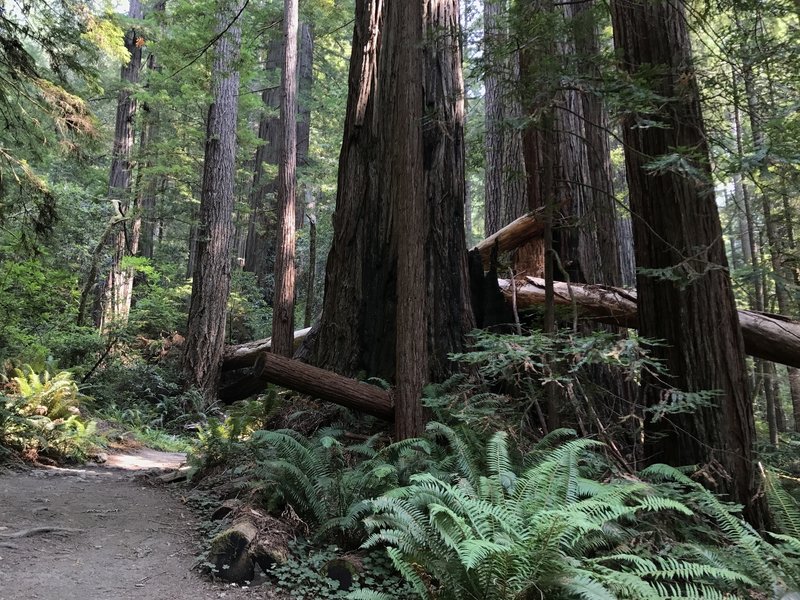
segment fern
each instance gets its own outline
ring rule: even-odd
[[[486,445],[481,470],[475,454],[454,430],[434,423],[429,429],[444,436],[461,469],[454,480],[444,480],[427,473],[414,476],[408,484],[371,501],[372,514],[364,520],[371,533],[364,547],[386,546],[395,565],[421,597],[442,599],[601,598],[615,599],[700,598],[732,598],[735,591],[761,589],[762,581],[728,560],[712,560],[714,553],[689,552],[689,546],[672,541],[681,550],[677,555],[648,543],[647,531],[655,531],[653,524],[679,514],[683,520],[721,512],[730,515],[722,504],[716,506],[707,496],[694,510],[670,489],[634,480],[598,482],[590,478],[601,459],[597,441],[574,439],[555,445],[567,432],[560,432],[538,446],[522,463],[529,466],[520,473],[510,456],[505,433],[496,433]],[[721,520],[722,525],[741,536],[756,535],[737,520]],[[670,472],[656,468],[653,473],[694,484],[679,471]]]
[[[283,500],[287,502],[314,532],[317,539],[332,539],[344,547],[357,546],[366,536],[362,521],[370,508],[366,500],[398,486],[402,478],[401,465],[413,457],[428,456],[432,450],[427,440],[405,440],[381,449],[376,448],[379,436],[374,436],[362,443],[346,447],[336,438],[341,432],[329,429],[320,431],[314,438],[306,438],[293,430],[257,431],[250,437],[257,459],[257,476],[268,483]]]

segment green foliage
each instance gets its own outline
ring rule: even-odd
[[[373,514],[365,520],[373,533],[364,546],[387,545],[390,558],[422,598],[448,598],[723,598],[732,592],[755,591],[784,580],[781,575],[769,576],[772,558],[787,570],[790,553],[770,546],[710,493],[678,472],[658,466],[644,474],[680,478],[681,484],[691,486],[688,505],[685,494],[673,494],[675,488],[655,486],[631,479],[599,479],[598,464],[602,464],[601,445],[589,440],[571,440],[551,448],[551,439],[525,457],[526,469],[517,468],[509,452],[506,433],[497,432],[486,445],[483,468],[479,473],[468,463],[453,482],[425,473],[413,476],[411,484],[394,490],[371,502]],[[673,522],[698,519],[701,527],[713,522],[722,532],[712,548],[702,549],[692,542],[684,544],[669,538],[659,524],[666,518]],[[749,565],[740,562],[746,555]]]
[[[231,293],[228,303],[229,319],[229,333],[232,343],[237,343],[270,337],[272,328],[272,309],[264,297],[264,290],[259,287],[255,273],[237,270],[232,274]]]
[[[754,583],[754,589],[772,590],[777,598],[788,592],[800,590],[800,541],[791,535],[798,527],[797,512],[785,496],[777,500],[782,494],[768,474],[765,481],[768,499],[772,499],[771,506],[778,523],[785,532],[780,534],[769,534],[776,544],[771,544],[739,516],[740,507],[724,503],[711,492],[678,469],[664,465],[654,465],[642,471],[641,476],[657,485],[660,492],[684,503],[694,514],[693,521],[666,520],[660,525],[680,536],[671,549],[671,556],[679,558],[684,557],[711,565],[720,565],[740,573]]]
[[[58,460],[70,460],[83,461],[104,442],[97,432],[96,422],[81,417],[80,404],[89,399],[79,392],[77,385],[72,379],[71,373],[63,371],[51,376],[47,371],[40,374],[28,366],[18,372],[11,387],[14,391],[7,395],[0,395],[0,445],[23,453],[32,458],[42,454]]]
[[[379,449],[375,447],[379,436],[374,436],[363,443],[346,446],[337,439],[338,431],[326,430],[309,439],[292,430],[256,431],[251,439],[256,457],[256,476],[277,493],[311,529],[317,539],[333,539],[345,547],[357,546],[365,534],[360,519],[368,506],[364,500],[395,487],[407,474],[410,465],[417,465],[420,456],[430,455],[431,445],[425,440],[413,439],[395,443]]]
[[[283,564],[273,566],[268,574],[275,579],[275,587],[297,600],[333,599],[376,600],[380,598],[404,599],[413,597],[412,591],[391,564],[383,552],[370,552],[363,556],[355,555],[345,556],[359,567],[354,574],[353,586],[350,591],[340,589],[339,582],[325,577],[325,565],[341,557],[339,550],[336,546],[315,547],[301,540],[290,543],[290,559]]]
[[[39,370],[43,369],[49,357],[60,364],[75,365],[100,347],[100,337],[94,329],[74,326],[76,280],[74,274],[54,267],[47,255],[20,261],[2,260],[3,253],[0,247],[0,361],[12,359],[18,363],[29,364]]]

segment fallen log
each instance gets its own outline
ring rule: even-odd
[[[544,223],[543,218],[544,208],[530,212],[524,215],[477,244],[471,251],[478,251],[482,259],[484,269],[488,271],[491,261],[491,254],[496,245],[498,254],[516,249],[529,241],[542,236],[544,231]]]
[[[250,519],[239,519],[233,526],[217,535],[212,541],[208,555],[216,576],[226,581],[242,584],[242,583],[253,581],[255,562],[248,550],[257,537],[259,532],[257,525]]]
[[[262,382],[277,384],[295,391],[388,420],[392,420],[394,415],[393,401],[389,392],[381,388],[297,361],[267,352],[262,352],[255,367],[256,377]]]
[[[800,368],[800,322],[781,315],[745,310],[738,310],[739,321],[747,353],[753,356],[786,365]],[[588,314],[603,322],[625,327],[636,327],[638,317],[635,291],[600,285],[569,284],[564,282],[554,282],[554,293],[556,305],[573,306],[584,315]],[[540,278],[526,277],[513,282],[507,279],[497,279],[500,290],[510,299],[515,292],[518,308],[528,308],[545,303],[545,280]],[[513,292],[512,285],[516,288]]]
[[[291,537],[287,529],[280,521],[255,510],[244,510],[233,523],[231,527],[220,533],[212,540],[208,555],[212,567],[216,576],[227,581],[242,584],[253,581],[256,566],[257,564],[267,574],[273,565],[285,563],[289,555],[287,540]]]
[[[227,346],[224,351],[222,366],[223,370],[229,370],[252,367],[259,355],[266,351],[271,351],[271,338],[267,338],[237,345]],[[311,328],[294,331],[294,345],[295,349],[299,346],[311,330]]]

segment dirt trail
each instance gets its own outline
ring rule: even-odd
[[[178,497],[135,476],[144,469],[177,467],[183,459],[183,455],[162,453],[144,449],[125,454],[111,455],[105,466],[82,469],[47,469],[0,475],[0,600],[179,600],[265,598],[265,591],[242,589],[209,582],[192,570],[197,548],[194,534],[196,522],[188,509]]]

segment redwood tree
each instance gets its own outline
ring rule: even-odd
[[[241,29],[236,19],[243,8],[243,0],[219,0],[216,19],[216,30],[219,37],[215,44],[212,83],[213,100],[208,113],[205,155],[199,219],[197,227],[191,301],[184,353],[184,375],[186,383],[201,390],[208,401],[213,400],[218,382],[225,339],[226,311],[230,287],[231,265],[230,255],[233,229],[232,216],[234,201],[234,184],[239,86],[238,64],[241,42]]]
[[[295,225],[297,142],[296,128],[297,120],[297,60],[299,20],[297,0],[285,0],[283,25],[284,37],[284,62],[282,74],[282,86],[281,117],[282,129],[278,197],[279,202],[277,247],[275,266],[275,291],[272,328],[273,352],[289,357],[293,354],[295,275]]]
[[[142,60],[142,45],[138,26],[134,25],[126,33],[124,42],[131,58],[121,69],[121,87],[118,93],[108,195],[114,208],[116,221],[112,242],[112,258],[104,293],[104,309],[101,316],[101,326],[105,327],[114,319],[126,320],[130,310],[133,281],[133,273],[130,268],[122,268],[123,257],[136,254],[138,247],[138,231],[128,227],[132,192],[132,168],[131,155],[135,138],[135,122],[138,105],[134,87],[139,82]],[[140,0],[130,0],[128,18],[140,21],[143,17],[143,9]]]
[[[323,311],[312,355],[313,363],[346,374],[365,373],[391,380],[395,380],[398,294],[398,251],[410,240],[396,216],[409,208],[410,196],[400,196],[393,186],[409,190],[409,178],[415,176],[390,165],[397,154],[398,135],[413,135],[414,131],[400,132],[398,120],[407,119],[406,127],[421,133],[421,186],[425,211],[417,224],[423,250],[425,297],[424,307],[418,305],[426,323],[427,362],[422,355],[416,358],[425,364],[427,378],[437,381],[452,370],[447,354],[462,349],[464,333],[470,330],[474,322],[469,304],[466,271],[466,244],[463,224],[464,188],[463,85],[461,71],[457,0],[423,2],[422,44],[414,44],[397,37],[400,24],[396,13],[389,20],[384,14],[384,3],[378,0],[358,0],[349,81],[349,95],[340,164],[333,241],[327,264]],[[401,70],[413,68],[422,72],[401,75],[422,82],[421,107],[411,114],[398,113],[397,99],[388,93]],[[409,64],[398,59],[408,52],[416,58]],[[411,152],[410,140],[404,137],[402,143]]]
[[[711,176],[709,157],[683,4],[665,1],[627,0],[612,3],[615,45],[619,49],[623,69],[634,78],[645,79],[655,102],[647,112],[628,114],[623,125],[636,261],[638,269],[639,327],[640,335],[665,342],[653,348],[653,354],[663,359],[669,372],[668,385],[691,393],[709,389],[719,393],[711,406],[669,416],[646,427],[648,460],[676,465],[697,464],[704,468],[705,482],[746,506],[748,518],[755,524],[763,523],[763,513],[757,500],[752,448],[755,433],[744,355]],[[645,393],[648,405],[654,406],[665,399],[660,382],[650,381]],[[691,164],[689,171],[672,167],[676,156]]]

